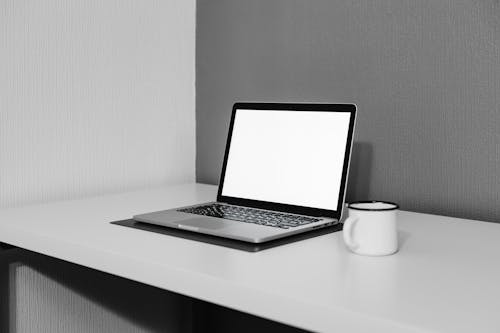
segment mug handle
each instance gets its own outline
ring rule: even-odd
[[[343,225],[343,235],[344,241],[349,248],[354,249],[358,247],[358,244],[353,240],[352,235],[352,229],[355,223],[357,222],[358,218],[350,217],[348,217],[345,221]]]

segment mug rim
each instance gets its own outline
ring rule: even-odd
[[[399,205],[393,202],[386,201],[372,200],[367,200],[365,201],[357,201],[348,203],[347,207],[350,209],[364,211],[388,211],[395,210],[399,209]],[[395,207],[387,208],[367,208],[351,207],[351,205],[356,204],[362,204],[365,203],[380,203],[392,205]]]

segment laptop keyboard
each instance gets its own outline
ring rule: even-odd
[[[215,204],[206,205],[179,209],[176,211],[187,213],[207,216],[227,219],[242,222],[286,229],[300,226],[320,221],[320,219],[283,213],[262,210],[244,207]]]

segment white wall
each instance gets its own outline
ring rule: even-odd
[[[4,207],[36,202],[72,198],[163,184],[194,181],[195,145],[194,80],[195,0],[0,0],[0,207]]]

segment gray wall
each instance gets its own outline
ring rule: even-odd
[[[402,209],[495,221],[499,220],[500,171],[497,167],[500,157],[500,6],[497,1],[476,0],[462,1],[411,1],[257,0],[197,0],[196,81],[197,85],[197,181],[214,184],[218,182],[231,106],[236,101],[329,102],[355,102],[359,109],[352,170],[348,192],[348,200],[367,198],[391,200],[401,203]]]

